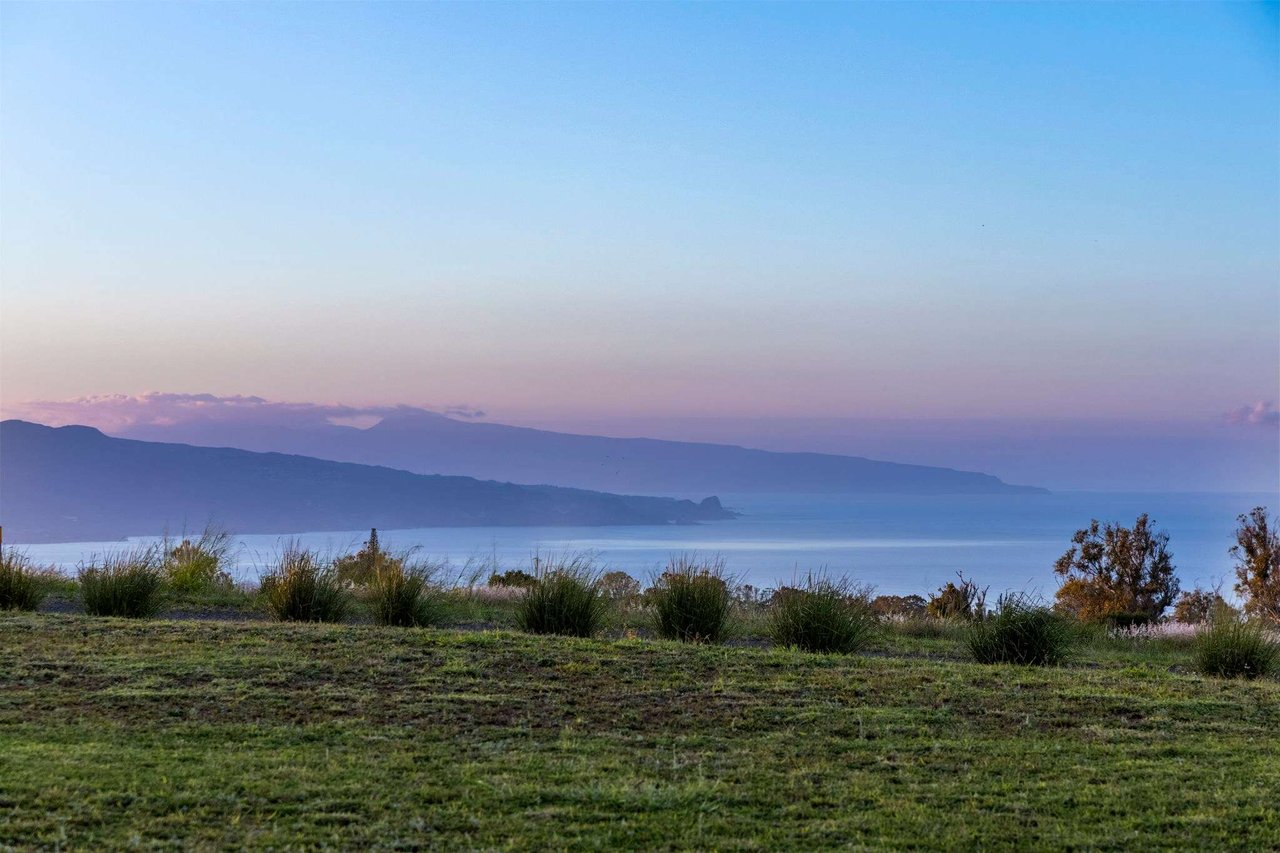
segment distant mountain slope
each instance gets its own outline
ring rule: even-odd
[[[567,434],[491,423],[470,423],[424,411],[391,417],[367,430],[333,426],[305,429],[200,422],[161,427],[136,427],[127,432],[130,437],[301,454],[335,460],[384,465],[420,473],[454,474],[517,482],[533,482],[602,490],[688,495],[737,492],[967,494],[1043,492],[1038,488],[1008,485],[991,475],[942,468],[894,463],[831,454],[771,452],[727,445]]]
[[[201,527],[212,517],[237,533],[284,533],[310,531],[439,526],[532,525],[636,525],[685,523],[734,517],[713,497],[698,503],[663,498],[625,496],[547,486],[524,486],[452,476],[426,476],[399,470],[288,455],[148,442],[108,437],[96,429],[80,426],[54,428],[16,420],[0,422],[0,520],[8,542],[108,539]]]

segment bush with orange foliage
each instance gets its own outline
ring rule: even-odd
[[[1248,514],[1239,516],[1236,534],[1237,544],[1231,547],[1230,552],[1236,562],[1237,583],[1234,589],[1244,598],[1247,613],[1280,623],[1280,521],[1269,521],[1266,508],[1256,507]]]
[[[1146,513],[1138,517],[1132,528],[1093,520],[1088,528],[1078,530],[1073,537],[1071,548],[1056,561],[1053,571],[1064,579],[1056,595],[1056,607],[1060,611],[1087,621],[1109,620],[1131,622],[1155,620],[1175,601],[1180,589],[1168,544],[1168,533],[1154,531]]]

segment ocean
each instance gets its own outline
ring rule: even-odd
[[[688,526],[650,527],[488,527],[379,530],[380,543],[387,549],[417,548],[420,557],[459,566],[469,561],[494,561],[506,568],[527,568],[534,554],[594,553],[601,567],[623,570],[645,581],[673,555],[687,553],[723,556],[731,575],[762,589],[792,583],[814,570],[873,586],[882,594],[927,594],[960,573],[996,593],[1013,590],[1050,598],[1058,586],[1051,565],[1069,546],[1073,532],[1095,518],[1129,524],[1143,511],[1170,534],[1170,546],[1183,588],[1219,586],[1229,598],[1233,575],[1228,549],[1232,543],[1236,516],[1259,504],[1280,510],[1280,497],[1264,493],[1149,493],[1061,492],[1044,495],[1008,496],[945,496],[721,495],[725,505],[743,514],[738,519]],[[290,540],[332,555],[355,550],[368,537],[367,529],[287,535],[249,535],[237,537],[234,574],[240,581],[256,581]],[[156,539],[137,536],[125,542],[87,542],[19,546],[35,560],[71,571],[97,554]]]

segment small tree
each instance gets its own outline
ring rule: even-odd
[[[376,529],[371,529],[370,537],[356,554],[339,558],[335,563],[335,568],[341,580],[359,586],[367,585],[385,568],[400,568],[404,562],[381,549]]]
[[[601,577],[599,585],[603,595],[612,602],[628,604],[638,601],[642,590],[640,582],[623,571],[611,571],[606,573]]]
[[[918,617],[925,614],[928,602],[922,596],[913,594],[905,596],[891,595],[884,595],[878,596],[872,600],[871,605],[876,612],[883,616],[908,617]]]
[[[1204,624],[1224,615],[1231,616],[1236,612],[1217,590],[1203,590],[1198,588],[1187,592],[1183,592],[1175,603],[1173,617],[1174,621],[1184,624]]]
[[[537,579],[533,574],[517,569],[513,569],[500,573],[492,573],[488,580],[488,586],[493,587],[528,588],[536,585]]]
[[[1246,610],[1249,614],[1280,622],[1280,520],[1268,520],[1266,507],[1256,507],[1249,513],[1238,516],[1237,543],[1230,548],[1229,552],[1236,562],[1235,570],[1238,581],[1234,588],[1244,599]]]
[[[962,574],[958,574],[959,584],[949,582],[930,598],[926,605],[926,611],[929,616],[942,619],[963,619],[982,618],[986,613],[986,589],[979,589],[974,581],[965,579]]]
[[[1148,514],[1138,516],[1133,528],[1093,520],[1088,528],[1078,530],[1073,537],[1071,548],[1056,561],[1053,571],[1064,579],[1056,595],[1058,609],[1085,620],[1137,617],[1145,621],[1158,618],[1176,599],[1179,589],[1166,532],[1153,530]]]

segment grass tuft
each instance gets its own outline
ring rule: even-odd
[[[517,627],[526,632],[536,634],[554,634],[581,637],[590,637],[597,633],[603,625],[608,606],[592,561],[583,555],[567,559],[551,561],[549,567],[537,569],[535,582],[526,588],[517,605],[516,614]]]
[[[653,611],[654,628],[659,637],[687,642],[719,643],[728,633],[732,597],[722,558],[703,561],[685,555],[671,559],[667,568],[646,594]]]
[[[275,571],[262,579],[262,591],[269,613],[279,621],[314,622],[343,622],[351,609],[353,598],[331,565],[324,563],[314,552],[290,546],[282,555]]]
[[[225,569],[231,550],[233,539],[228,531],[210,524],[194,542],[185,537],[177,546],[166,542],[163,547],[165,553],[164,566],[167,581],[171,589],[179,594],[190,595],[216,590],[230,590],[234,585],[231,576]]]
[[[1020,596],[1007,596],[1000,599],[995,612],[975,622],[968,631],[967,643],[970,653],[977,662],[987,664],[1004,663],[1045,666],[1058,664],[1068,657],[1076,635],[1067,619],[1047,608],[1036,604]]]
[[[777,597],[769,616],[769,635],[776,644],[810,652],[852,654],[864,649],[878,632],[878,619],[866,590],[852,588],[846,581],[834,581],[811,577],[804,588],[791,590]]]
[[[109,554],[100,561],[79,568],[79,581],[85,610],[89,615],[146,618],[154,616],[162,607],[165,576],[162,555],[153,546]]]
[[[1202,674],[1215,677],[1252,679],[1268,675],[1280,666],[1280,645],[1270,639],[1264,626],[1258,621],[1247,622],[1229,618],[1218,618],[1197,634],[1193,646],[1193,657],[1196,670]]]
[[[428,566],[407,565],[404,559],[386,561],[370,581],[371,609],[375,623],[384,626],[407,627],[427,627],[440,624],[446,609],[445,593],[432,582],[432,569]]]
[[[45,595],[45,587],[41,574],[26,555],[10,550],[0,555],[0,610],[33,611],[39,606]]]

